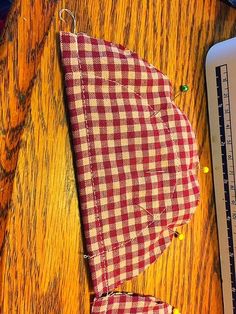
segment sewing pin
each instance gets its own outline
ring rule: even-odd
[[[157,170],[153,169],[151,170],[146,170],[145,173],[165,173],[165,171],[161,170]]]
[[[180,87],[180,91],[178,92],[174,98],[174,99],[179,96],[182,92],[187,92],[189,90],[189,86],[185,84],[186,85],[181,85]]]
[[[177,237],[180,241],[184,240],[185,236],[183,233],[178,233],[180,232],[175,231],[175,237]]]
[[[173,314],[180,314],[180,312],[178,308],[174,308],[173,310]]]
[[[168,227],[167,227],[172,233],[173,231],[174,236],[180,240],[181,241],[185,239],[185,235],[182,233],[177,232],[179,231],[175,231],[171,229]]]
[[[209,171],[209,167],[205,166],[201,168],[203,169],[202,170],[204,174],[207,174]]]

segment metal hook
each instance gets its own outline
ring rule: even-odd
[[[73,20],[73,33],[76,33],[76,19],[72,12],[73,11],[71,11],[68,9],[64,8],[59,11],[59,15],[60,19],[64,22],[66,22],[62,17],[62,13],[65,11],[66,12],[70,15]]]

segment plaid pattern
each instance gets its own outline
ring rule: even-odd
[[[116,293],[103,297],[97,298],[93,301],[91,313],[94,314],[133,314],[137,313],[154,314],[171,314],[173,311],[173,307],[151,296],[141,296],[136,294],[120,293]]]
[[[121,46],[103,40],[92,38],[82,33],[77,35],[61,31],[60,36],[62,61],[64,66],[66,87],[73,138],[73,147],[75,153],[81,210],[86,240],[86,245],[95,293],[99,295],[112,290],[124,281],[137,275],[156,259],[170,243],[173,237],[173,228],[188,222],[198,203],[199,190],[196,172],[198,165],[197,150],[193,132],[187,118],[173,103],[170,82],[166,76],[132,52]]]

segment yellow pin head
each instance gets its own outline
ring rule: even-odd
[[[185,237],[186,236],[182,233],[180,233],[177,231],[174,232],[175,237],[179,239],[181,242]]]
[[[180,314],[180,312],[178,308],[174,308],[173,313],[174,314]]]
[[[184,240],[185,236],[183,233],[179,233],[177,237],[180,241]]]
[[[206,174],[209,172],[209,167],[205,166],[203,168],[203,173]]]

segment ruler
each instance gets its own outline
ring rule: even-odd
[[[236,76],[236,38],[233,38],[217,44],[209,50],[206,60],[206,75],[208,102],[208,107],[210,128],[213,169],[215,197],[216,205],[221,267],[224,309],[224,314],[236,314],[236,171]]]

